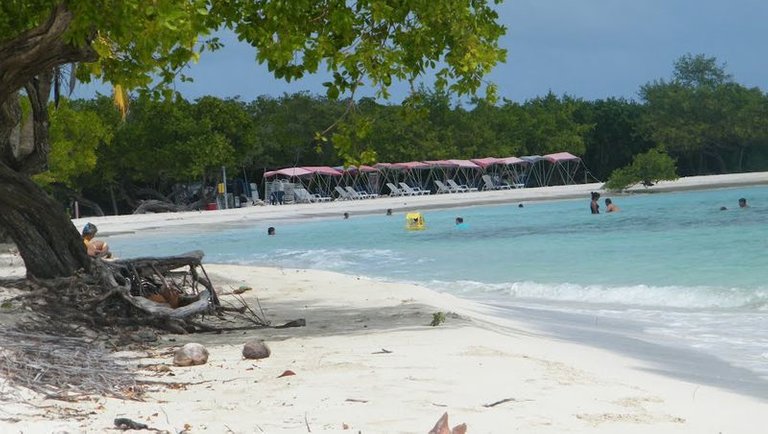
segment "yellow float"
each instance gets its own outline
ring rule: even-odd
[[[423,217],[421,213],[416,212],[406,213],[406,230],[425,230],[425,222]]]

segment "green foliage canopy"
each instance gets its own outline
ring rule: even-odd
[[[62,100],[56,110],[52,112],[50,120],[51,151],[48,170],[33,176],[37,182],[44,185],[55,183],[60,183],[72,188],[76,188],[76,182],[79,177],[89,173],[95,168],[97,161],[97,151],[100,146],[110,143],[113,132],[94,111],[73,109],[67,100]]]
[[[605,183],[605,188],[609,190],[621,190],[639,183],[641,183],[646,186],[650,186],[661,180],[673,180],[678,179],[676,171],[675,161],[666,153],[662,149],[655,148],[643,153],[639,154],[634,157],[631,165],[615,170],[611,175],[609,181]]]
[[[757,88],[748,88],[732,81],[731,77],[724,69],[724,65],[718,65],[716,59],[700,55],[695,56],[687,55],[676,62],[673,81],[660,80],[642,86],[640,94],[646,104],[645,112],[640,123],[640,129],[648,139],[662,146],[672,155],[677,157],[686,171],[701,174],[743,170],[743,156],[749,146],[768,143],[768,120],[766,108],[766,95]]]
[[[63,37],[72,46],[94,50],[98,61],[82,64],[77,74],[81,80],[99,79],[131,89],[148,89],[153,83],[162,85],[154,89],[168,91],[164,86],[183,76],[182,68],[199,57],[202,51],[221,47],[217,38],[204,39],[216,30],[227,28],[257,49],[257,61],[267,65],[277,78],[292,80],[324,68],[333,73],[333,81],[326,83],[329,97],[334,98],[347,91],[354,90],[366,79],[383,95],[394,80],[414,81],[430,69],[436,69],[435,87],[459,93],[473,93],[482,85],[481,79],[497,62],[505,60],[505,51],[499,47],[498,40],[505,32],[492,5],[501,0],[449,0],[435,1],[409,0],[361,0],[349,1],[327,0],[152,0],[71,0],[63,3],[59,0],[16,0],[0,4],[0,43],[11,40],[46,21],[56,6],[63,7],[73,15]]]

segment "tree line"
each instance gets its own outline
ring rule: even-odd
[[[667,158],[680,176],[768,170],[768,93],[739,84],[713,56],[686,55],[675,61],[672,78],[652,81],[640,87],[637,100],[619,98],[588,100],[550,93],[522,102],[475,99],[466,104],[456,104],[447,91],[420,88],[400,104],[383,104],[371,98],[343,100],[305,93],[270,97],[264,96],[248,102],[235,98],[224,99],[208,96],[190,102],[180,96],[162,100],[145,95],[131,101],[128,115],[122,120],[110,97],[102,96],[87,100],[62,100],[51,112],[51,152],[49,170],[34,177],[62,201],[78,199],[99,213],[131,212],[139,199],[152,198],[180,202],[188,199],[178,185],[214,185],[222,165],[235,176],[246,176],[251,182],[260,181],[264,169],[300,165],[337,165],[453,158],[536,155],[565,151],[582,157],[594,178],[605,181],[616,171],[616,177],[640,155],[650,159]]]

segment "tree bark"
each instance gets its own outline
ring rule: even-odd
[[[89,270],[91,263],[79,233],[67,216],[63,207],[25,175],[14,171],[0,161],[0,224],[8,233],[16,245],[25,264],[28,276],[43,278],[64,277],[74,275],[77,270],[84,269]]]
[[[97,60],[97,53],[91,48],[89,40],[73,42],[64,37],[74,17],[64,1],[53,8],[47,21],[13,38],[0,42],[0,224],[15,243],[25,264],[28,276],[50,278],[70,276],[80,269],[90,269],[91,263],[79,234],[67,216],[64,208],[27,177],[44,169],[47,164],[49,146],[48,135],[48,114],[47,107],[54,68],[68,63]],[[23,136],[20,132],[22,118],[18,97],[23,87],[32,106],[32,133],[29,139],[30,148],[21,153],[17,152]]]
[[[97,59],[97,54],[90,46],[90,41],[83,41],[82,45],[73,44],[63,37],[73,18],[72,12],[67,9],[66,2],[61,2],[52,11],[47,21],[23,33],[17,37],[6,41],[0,44],[0,104],[3,103],[35,77],[46,71],[51,71],[54,67],[74,62],[85,61],[93,61]]]

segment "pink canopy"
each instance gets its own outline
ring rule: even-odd
[[[372,172],[376,172],[380,171],[376,168],[371,166],[366,165],[362,165],[360,166],[352,166],[345,169],[343,170],[346,172],[363,172],[368,173]]]
[[[264,174],[264,178],[269,178],[277,175],[281,175],[289,177],[296,177],[305,176],[311,174],[312,172],[304,168],[300,167],[293,167],[289,168],[285,168],[277,170],[265,172]]]
[[[305,166],[301,168],[308,170],[311,173],[323,175],[336,176],[341,176],[342,174],[341,172],[331,167],[325,166]]]
[[[501,164],[499,158],[491,157],[487,157],[485,158],[473,159],[469,160],[476,164],[482,168],[495,164]]]
[[[391,167],[397,169],[409,170],[414,169],[424,169],[429,167],[428,165],[422,162],[416,161],[411,162],[397,163],[392,164]]]
[[[429,160],[422,162],[425,164],[431,167],[458,167],[457,165],[449,160]]]
[[[473,162],[469,160],[455,159],[446,160],[456,166],[454,167],[473,169],[480,169],[481,167]]]
[[[520,164],[524,164],[527,162],[518,157],[510,156],[512,157],[500,158],[498,160],[500,164],[502,164],[507,165]]]
[[[270,178],[277,175],[281,175],[289,177],[303,177],[315,174],[335,176],[341,176],[341,172],[330,167],[324,166],[307,166],[303,167],[294,167],[265,172],[264,175],[265,178]]]
[[[504,165],[511,165],[515,164],[526,163],[525,161],[519,158],[512,156],[513,157],[500,158],[490,157],[478,159],[469,160],[482,168],[485,168],[491,165],[497,164]]]
[[[567,152],[560,152],[558,153],[548,154],[544,156],[547,160],[553,163],[564,161],[572,161],[581,160],[580,158],[574,155]]]

